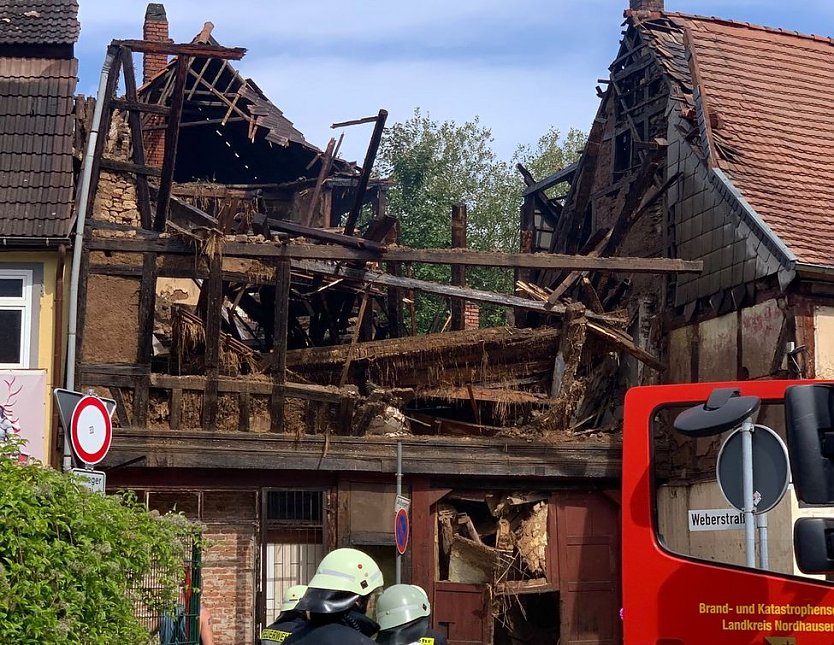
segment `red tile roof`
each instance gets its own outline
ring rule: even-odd
[[[834,42],[830,38],[807,35],[713,18],[666,13],[662,15],[687,33],[683,41],[694,58],[688,62],[697,80],[702,103],[711,123],[710,146],[713,163],[724,172],[770,228],[802,263],[834,265],[834,111],[830,105],[834,92]],[[674,42],[665,52],[667,70],[681,71],[682,48],[674,49]],[[684,67],[677,80],[694,86]],[[669,40],[668,31],[658,29],[656,36]]]

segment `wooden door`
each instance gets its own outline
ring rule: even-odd
[[[434,604],[432,608],[433,623],[436,629],[447,636],[449,645],[475,645],[490,644],[492,640],[492,618],[490,610],[490,599],[486,585],[455,583],[443,581],[437,581],[434,588]]]
[[[622,642],[619,615],[620,604],[619,567],[619,506],[603,492],[571,493],[557,494],[557,521],[561,607],[561,645],[615,645]]]

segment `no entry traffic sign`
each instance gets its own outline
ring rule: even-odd
[[[98,463],[104,459],[110,447],[112,438],[112,427],[110,415],[103,401],[95,396],[84,396],[77,403],[72,414],[70,424],[70,439],[75,453],[82,462],[92,465]]]
[[[395,519],[395,535],[397,551],[401,555],[405,554],[409,538],[409,522],[407,510],[405,508],[401,508],[396,512]]]

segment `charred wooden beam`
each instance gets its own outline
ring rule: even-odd
[[[377,242],[365,239],[322,230],[320,229],[294,223],[289,221],[270,218],[266,218],[266,222],[270,228],[272,228],[308,238],[352,248],[362,249],[376,253],[380,253],[384,251],[385,247]],[[255,221],[261,221],[257,215]]]
[[[111,100],[112,107],[125,111],[136,111],[154,114],[167,115],[171,112],[168,106],[145,103],[136,99],[122,99],[116,98]],[[125,73],[127,74],[127,65]]]
[[[315,213],[319,205],[323,184],[330,172],[334,155],[334,151],[336,140],[331,138],[321,159],[321,167],[307,211],[304,221],[304,225],[308,227],[312,226]],[[325,226],[330,223],[323,217],[320,226]]]
[[[356,191],[355,199],[352,207],[348,215],[344,231],[345,235],[352,235],[361,210],[370,177],[371,172],[381,140],[388,113],[385,109],[379,111],[374,129],[369,144],[363,164],[362,171]]]
[[[165,136],[165,146],[162,171],[157,199],[157,207],[153,226],[156,231],[164,231],[176,160],[176,155],[184,96],[185,84],[190,62],[187,56],[180,56],[177,60],[175,71],[175,77],[170,109]]]
[[[240,60],[246,53],[246,48],[237,47],[231,48],[214,45],[187,43],[182,44],[143,40],[113,40],[111,45],[128,48],[134,52],[163,54],[171,56],[213,58],[228,60]]]
[[[452,208],[452,228],[451,233],[453,249],[465,249],[467,244],[467,210],[465,204],[455,204]],[[464,329],[465,325],[464,309],[465,301],[458,299],[454,299],[450,302],[451,316],[451,328],[456,331]],[[460,287],[464,287],[466,283],[465,266],[459,265],[453,265],[451,269],[451,284]]]
[[[128,121],[131,137],[132,160],[137,166],[144,167],[146,162],[145,155],[141,119],[139,111],[135,108],[128,110]],[[136,178],[136,189],[137,207],[140,214],[140,220],[142,228],[149,229],[151,225],[151,208],[147,174],[137,173]],[[122,60],[125,82],[125,94],[128,103],[132,105],[140,105],[137,92],[135,74],[131,49],[122,49]]]
[[[100,168],[121,172],[126,172],[135,174],[137,178],[137,183],[143,177],[147,183],[147,176],[161,177],[162,173],[161,169],[141,164],[132,162],[128,162],[112,159],[103,158],[99,161]]]
[[[221,314],[223,299],[222,266],[222,258],[218,253],[210,258],[210,272],[208,280],[204,284],[203,289],[206,293],[205,299],[206,303],[204,321],[205,346],[204,365],[206,377],[206,387],[203,398],[202,415],[202,426],[207,430],[217,430],[219,361],[220,356]]]
[[[273,354],[271,406],[271,432],[281,432],[284,426],[286,369],[288,318],[291,274],[289,261],[283,261],[278,264],[276,273],[274,307]]]
[[[137,354],[137,363],[144,368],[144,373],[137,377],[133,401],[133,414],[134,424],[139,427],[146,427],[147,423],[149,400],[149,379],[150,369],[153,352],[153,335],[154,315],[156,299],[156,254],[148,253],[144,255],[138,313],[138,320],[139,336]]]
[[[100,133],[97,139],[92,161],[91,178],[87,200],[88,212],[93,212],[103,155],[111,122],[112,112],[112,106],[110,101],[113,97],[117,86],[122,62],[122,52],[119,48],[115,48],[111,45],[108,49],[108,58],[111,54],[115,56],[111,67],[107,74],[105,85],[104,95],[107,99],[102,107]]]
[[[357,119],[340,122],[332,123],[331,128],[333,129],[375,122],[379,121],[378,120],[378,114],[373,116],[365,117]]]

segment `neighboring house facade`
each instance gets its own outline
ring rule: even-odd
[[[632,0],[619,53],[614,60],[583,157],[570,173],[568,197],[554,205],[527,203],[528,236],[533,250],[575,252],[605,228],[624,232],[615,249],[617,253],[704,261],[703,273],[659,281],[638,276],[595,277],[592,283],[602,301],[625,284],[631,293],[630,320],[643,347],[663,357],[668,367],[659,379],[638,369],[626,370],[627,385],[834,376],[834,220],[830,212],[834,192],[834,125],[825,99],[834,87],[834,40],[719,19],[665,12],[662,0]],[[655,437],[662,468],[657,472],[659,529],[668,548],[697,556],[744,564],[742,533],[700,532],[687,527],[687,510],[727,508],[714,474],[722,437],[686,442],[658,417]],[[790,492],[770,513],[770,568],[795,573],[791,544],[792,520],[804,513]],[[784,436],[782,407],[765,406],[758,420]],[[549,276],[538,275],[541,285],[553,286]],[[566,294],[583,298],[578,287]],[[566,179],[557,175],[547,185]]]
[[[51,389],[62,384],[65,277],[73,218],[74,188],[74,95],[78,65],[73,53],[79,30],[75,0],[11,0],[0,7],[0,379],[0,433],[15,433],[27,438],[25,453],[46,463],[57,464],[57,424],[53,418]]]

